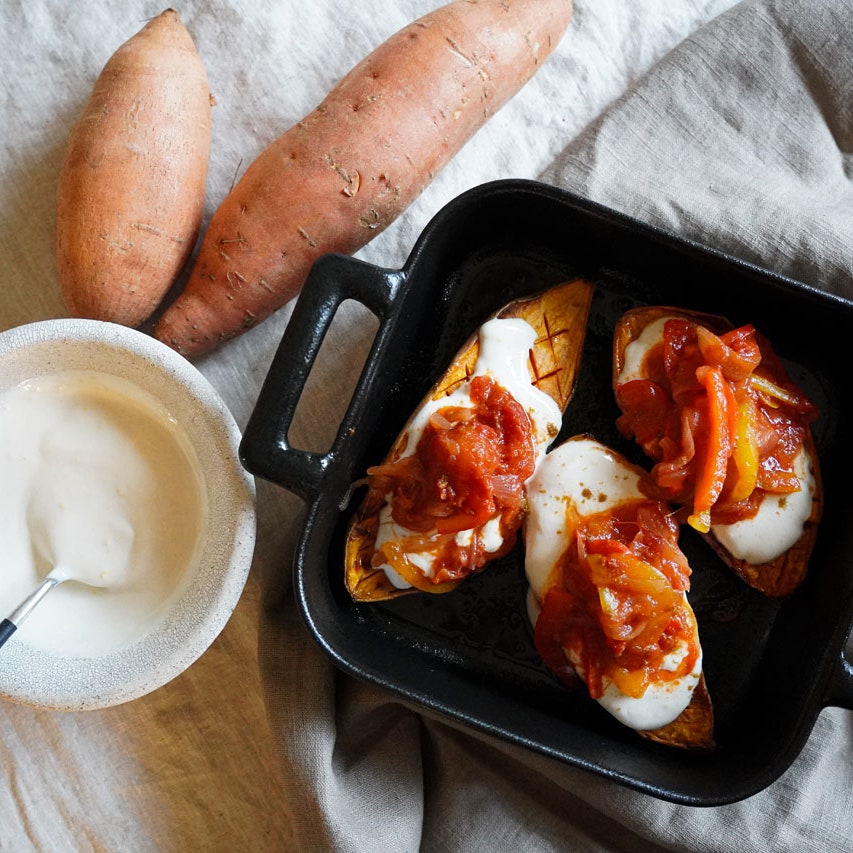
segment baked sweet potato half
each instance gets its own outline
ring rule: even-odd
[[[524,486],[561,428],[562,414],[572,394],[582,352],[593,285],[582,279],[572,279],[531,298],[515,301],[502,309],[467,342],[403,428],[384,461],[368,469],[367,492],[349,528],[345,546],[345,583],[355,601],[380,601],[417,591],[443,594],[513,548],[526,508]]]
[[[768,340],[748,324],[735,328],[726,318],[663,306],[634,308],[623,316],[614,331],[613,388],[622,413],[617,423],[621,433],[637,442],[654,463],[651,476],[665,498],[683,506],[686,519],[745,582],[769,596],[778,597],[791,593],[805,577],[822,510],[823,496],[818,456],[810,426],[818,416],[817,408],[793,382]]]
[[[551,451],[528,485],[529,512],[524,521],[525,571],[529,585],[528,607],[536,648],[546,666],[561,680],[569,684],[582,680],[591,697],[620,722],[650,740],[686,748],[706,749],[713,746],[713,712],[703,673],[703,659],[697,621],[687,597],[691,571],[686,557],[678,546],[679,524],[673,519],[670,506],[656,497],[656,490],[646,471],[588,435],[578,435]]]

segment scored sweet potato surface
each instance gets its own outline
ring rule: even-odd
[[[529,323],[537,334],[528,360],[533,383],[554,399],[564,411],[573,391],[581,358],[593,285],[582,279],[573,279],[535,296],[511,303],[496,314],[501,318],[520,318]],[[382,498],[368,494],[351,523],[345,544],[345,583],[352,597],[358,601],[380,601],[404,595],[418,589],[399,589],[393,586],[383,570],[371,566]],[[440,379],[424,399],[424,403],[449,395],[474,372],[479,352],[479,341],[476,333],[461,349]],[[392,447],[385,462],[397,460],[405,449],[408,423],[414,418],[414,412]],[[424,583],[421,590],[437,593],[446,592],[456,587],[460,581],[438,584]]]

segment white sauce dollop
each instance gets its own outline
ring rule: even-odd
[[[802,535],[805,523],[811,515],[816,483],[810,455],[802,448],[794,461],[794,469],[801,482],[801,490],[785,495],[768,494],[764,497],[755,516],[726,525],[722,524],[712,525],[711,531],[717,540],[734,556],[753,565],[771,562],[790,549]]]
[[[566,506],[573,503],[582,517],[610,509],[628,500],[644,498],[639,489],[639,475],[636,470],[622,465],[608,448],[591,439],[573,439],[563,444],[548,455],[527,485],[529,514],[525,520],[524,531],[526,549],[525,568],[528,581],[540,601],[550,585],[549,577],[557,561],[569,546],[573,533],[566,524]]]
[[[623,366],[618,377],[618,384],[622,384],[633,380],[646,378],[643,369],[643,363],[646,356],[653,347],[662,342],[665,324],[672,317],[664,316],[649,323],[642,331],[639,337],[626,346],[623,357]]]
[[[593,439],[572,439],[549,453],[527,485],[529,513],[525,521],[525,570],[530,587],[527,600],[528,614],[534,626],[541,610],[541,603],[550,585],[549,579],[559,559],[569,546],[573,532],[567,524],[566,510],[568,504],[574,504],[579,515],[586,516],[611,509],[625,501],[646,499],[639,487],[639,474],[608,448]],[[650,684],[642,696],[637,698],[624,695],[613,683],[606,683],[603,695],[596,700],[610,713],[625,725],[638,730],[653,730],[672,722],[687,707],[702,671],[701,649],[693,670],[684,677],[658,684]],[[585,675],[572,651],[566,650],[568,659],[581,677]],[[679,659],[688,652],[685,645],[668,664],[675,670]]]
[[[521,404],[530,417],[535,445],[535,464],[540,463],[562,423],[562,412],[552,397],[533,385],[528,365],[530,351],[536,339],[536,331],[525,321],[517,318],[497,319],[486,321],[479,331],[479,354],[473,376],[489,375]],[[404,456],[413,453],[427,423],[434,412],[447,406],[473,407],[470,397],[470,380],[456,388],[450,395],[428,402],[417,414],[408,428],[408,442]],[[388,502],[381,510],[375,546],[379,551],[386,542],[408,536],[412,532],[393,522]],[[486,523],[480,530],[487,554],[497,552],[504,542],[499,529],[499,517]],[[421,553],[409,553],[408,558],[427,578],[434,574],[434,555],[428,551]],[[411,585],[389,566],[384,564],[383,569],[391,582],[399,588],[407,588]],[[471,541],[472,530],[458,532],[456,539],[463,546]]]
[[[3,488],[0,492],[0,540],[4,545],[4,581],[0,590],[0,608],[6,615],[56,566],[82,583],[63,583],[48,595],[19,628],[15,639],[54,654],[72,656],[102,656],[138,639],[154,627],[182,589],[208,522],[203,473],[183,431],[159,402],[129,381],[98,372],[73,370],[30,379],[0,394],[0,466],[3,472]]]

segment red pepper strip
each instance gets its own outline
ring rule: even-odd
[[[736,418],[736,407],[731,390],[724,378],[720,368],[703,365],[696,370],[697,379],[706,391],[707,413],[707,422],[705,434],[704,451],[697,459],[697,469],[692,513],[687,522],[699,532],[708,532],[711,522],[710,511],[722,491],[727,471],[728,460],[731,455]]]

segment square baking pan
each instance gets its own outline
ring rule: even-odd
[[[824,706],[853,707],[853,672],[844,655],[853,602],[853,502],[849,408],[841,404],[849,383],[849,343],[853,338],[853,303],[654,228],[559,189],[533,181],[509,180],[480,185],[451,202],[427,225],[402,269],[385,269],[339,254],[318,259],[296,304],[244,434],[240,455],[247,470],[299,495],[307,504],[305,523],[292,560],[293,581],[299,608],[314,638],[340,668],[439,715],[672,802],[705,807],[737,801],[764,789],[793,763]],[[691,529],[683,529],[680,543],[694,569],[689,597],[699,622],[707,681],[714,705],[716,750],[699,753],[651,743],[618,723],[584,692],[561,685],[539,662],[526,613],[522,544],[452,592],[441,595],[415,594],[383,603],[354,603],[344,587],[344,537],[363,492],[356,485],[368,467],[381,461],[411,413],[478,325],[507,303],[580,275],[595,285],[578,382],[557,440],[588,432],[640,464],[648,464],[616,430],[617,409],[610,384],[613,328],[623,311],[638,305],[668,305],[726,316],[736,324],[752,323],[771,340],[793,377],[818,405],[822,414],[814,428],[824,480],[825,509],[806,581],[782,601],[768,598],[744,585]],[[287,433],[306,381],[339,305],[348,298],[359,301],[378,316],[378,330],[332,447],[325,453],[304,452],[290,445]]]

